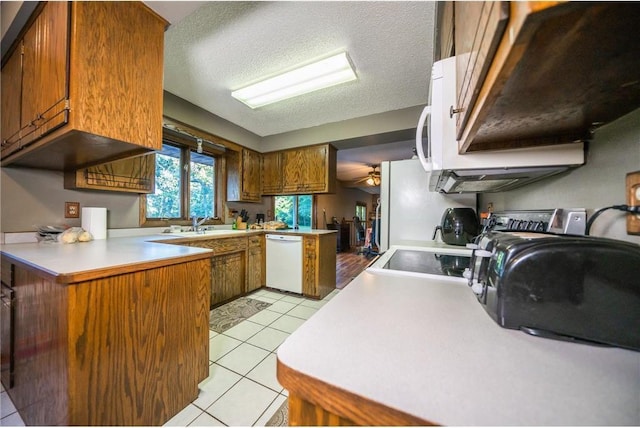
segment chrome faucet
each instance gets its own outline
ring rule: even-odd
[[[198,217],[194,215],[192,218],[192,227],[194,232],[199,233],[204,233],[204,230],[201,230],[200,226],[207,220],[210,218],[207,216],[198,221]]]

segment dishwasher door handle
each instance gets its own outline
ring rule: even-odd
[[[280,241],[301,241],[302,237],[301,236],[293,235],[283,235],[267,234],[266,237],[267,240]]]

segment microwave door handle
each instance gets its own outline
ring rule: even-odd
[[[426,157],[424,152],[422,140],[422,131],[426,122],[427,118],[430,118],[431,112],[431,106],[426,106],[423,110],[420,116],[417,127],[416,132],[416,153],[423,168],[427,172],[432,172],[432,166],[431,159]],[[427,153],[430,154],[431,152],[430,148],[431,140],[430,135],[427,135],[427,139],[428,149]]]

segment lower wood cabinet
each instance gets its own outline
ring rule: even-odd
[[[159,267],[141,265],[140,270],[128,273],[106,272],[107,276],[67,283],[48,273],[2,255],[2,268],[10,266],[12,287],[15,293],[14,306],[14,386],[4,385],[26,425],[100,425],[149,426],[162,425],[198,397],[198,384],[208,376],[210,259],[189,260]]]
[[[242,251],[229,254],[221,255],[213,257],[211,263],[212,279],[211,283],[210,304],[212,306],[227,301],[244,293],[245,275],[245,255]]]
[[[246,273],[247,279],[247,286],[246,291],[250,292],[259,288],[265,285],[266,274],[265,263],[265,240],[264,235],[256,235],[248,238],[248,244],[247,267]]]
[[[264,286],[265,282],[264,235],[260,234],[253,234],[248,236],[224,238],[171,241],[172,244],[194,246],[213,249],[213,256],[211,260],[211,272],[210,303],[211,307],[216,306]]]
[[[266,254],[264,233],[251,233],[246,236],[203,239],[186,238],[170,240],[164,242],[179,245],[186,245],[212,249],[211,270],[210,305],[214,307],[262,287],[266,285],[266,267],[265,262]],[[303,234],[303,295],[321,300],[336,288],[336,248],[337,232],[318,234]]]
[[[335,289],[336,283],[336,257],[337,233],[325,233],[327,234],[309,235],[304,236],[303,241],[303,294],[306,296],[322,299]]]

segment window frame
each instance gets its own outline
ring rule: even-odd
[[[139,202],[139,223],[141,227],[159,227],[171,224],[189,226],[193,223],[189,217],[189,205],[190,201],[189,188],[189,174],[182,173],[181,176],[180,190],[181,206],[181,217],[168,219],[164,218],[147,218],[147,194],[140,195]],[[214,211],[217,215],[212,219],[207,220],[204,225],[225,224],[224,207],[224,199],[226,192],[226,183],[224,175],[226,168],[226,158],[222,150],[218,151],[212,149],[208,146],[202,146],[202,153],[211,156],[215,158],[215,192]],[[163,128],[163,145],[168,144],[181,149],[180,167],[182,171],[189,170],[190,160],[190,151],[197,151],[197,144],[186,137],[170,134]],[[218,138],[212,136],[202,135],[202,138],[217,142]]]
[[[276,219],[276,209],[275,209],[277,197],[295,197],[294,207],[295,211],[295,216],[294,218],[296,221],[298,216],[298,201],[300,196],[311,196],[312,200],[311,215],[311,223],[310,228],[315,229],[317,224],[316,220],[317,206],[317,194],[280,194],[272,196],[272,208],[273,218]],[[297,220],[296,222],[298,224]]]
[[[368,220],[367,215],[368,217],[368,205],[364,202],[360,201],[356,201],[355,206],[355,210],[354,216],[358,216],[359,217],[361,222],[366,223]],[[363,208],[365,213],[364,218],[359,216],[358,215],[358,208]]]

